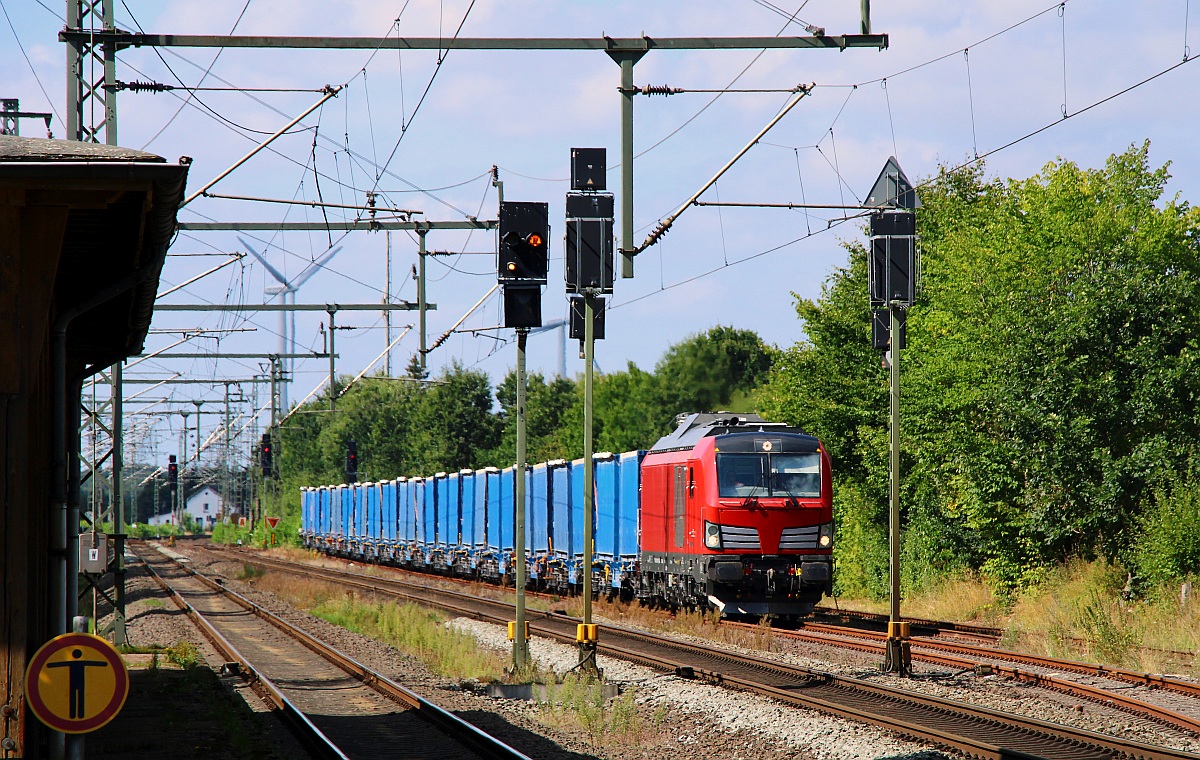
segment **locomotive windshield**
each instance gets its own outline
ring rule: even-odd
[[[718,454],[716,458],[720,497],[780,497],[819,498],[821,491],[820,453],[815,452],[795,454]]]

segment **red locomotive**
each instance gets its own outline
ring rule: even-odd
[[[646,453],[642,466],[638,597],[675,607],[715,608],[725,615],[758,615],[797,616],[807,614],[831,585],[833,530],[830,458],[817,439],[780,423],[769,423],[756,415],[692,414]]]

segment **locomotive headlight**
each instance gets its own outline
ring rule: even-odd
[[[721,549],[721,544],[720,525],[705,521],[704,525],[705,529],[705,546],[712,549]]]
[[[825,523],[820,526],[818,543],[821,548],[829,548],[832,546],[833,538],[833,523]]]

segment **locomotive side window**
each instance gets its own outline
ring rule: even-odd
[[[724,498],[777,497],[819,498],[821,492],[820,453],[796,454],[718,454],[716,458],[718,479],[719,496]]]
[[[776,496],[790,496],[808,498],[819,498],[821,493],[820,453],[809,453],[807,454],[771,454],[770,459],[771,493]]]
[[[720,497],[748,497],[754,495],[767,496],[765,478],[767,454],[720,454],[716,457]]]

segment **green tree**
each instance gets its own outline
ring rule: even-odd
[[[918,220],[925,278],[922,299],[908,311],[908,347],[902,354],[905,548],[909,569],[976,567],[1003,585],[1015,583],[1031,568],[1079,554],[1122,555],[1138,532],[1141,503],[1161,479],[1183,468],[1200,430],[1200,383],[1194,327],[1200,314],[1195,213],[1183,203],[1159,204],[1168,172],[1149,168],[1145,144],[1112,157],[1101,169],[1087,170],[1060,159],[1027,180],[986,180],[982,168],[940,173],[924,186]],[[763,396],[765,411],[809,428],[823,439],[834,458],[839,500],[880,524],[887,495],[886,377],[869,345],[864,251],[851,244],[850,266],[833,274],[817,302],[797,302],[808,340],[784,352]]]

